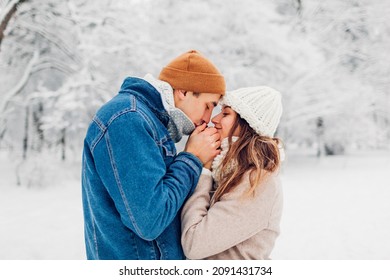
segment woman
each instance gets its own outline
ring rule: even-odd
[[[280,223],[282,208],[282,194],[281,185],[278,174],[281,158],[279,147],[280,140],[273,137],[280,120],[282,112],[281,96],[279,92],[269,87],[250,87],[229,92],[223,97],[221,113],[211,119],[221,136],[221,152],[212,163],[206,164],[194,193],[185,204],[182,211],[182,244],[185,255],[190,259],[268,259],[280,230]]]

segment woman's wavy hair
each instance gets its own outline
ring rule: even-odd
[[[279,147],[282,141],[278,138],[258,135],[249,125],[246,120],[242,118],[238,113],[236,119],[228,135],[229,150],[222,162],[220,167],[220,171],[219,185],[214,195],[213,201],[218,201],[225,194],[233,190],[241,181],[245,173],[249,171],[250,188],[247,195],[253,194],[260,181],[264,179],[269,174],[277,170],[280,164],[280,154]],[[234,132],[239,126],[240,130],[237,141],[232,142],[232,137]],[[230,166],[234,166],[234,168],[227,168]],[[222,172],[227,170],[227,173]]]

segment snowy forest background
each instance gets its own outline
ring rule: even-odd
[[[15,258],[39,259],[54,258],[83,258],[82,221],[79,197],[80,185],[79,181],[81,152],[86,129],[96,109],[116,94],[125,76],[143,77],[147,72],[157,76],[162,66],[178,55],[190,49],[198,49],[214,62],[226,78],[228,90],[255,85],[269,85],[283,93],[284,113],[277,134],[284,142],[287,156],[284,181],[286,192],[285,236],[289,235],[288,228],[298,228],[292,214],[305,215],[319,205],[308,194],[308,188],[298,189],[308,181],[322,188],[325,199],[329,189],[328,182],[315,180],[327,171],[337,172],[346,196],[361,181],[360,203],[353,204],[357,213],[374,192],[377,196],[367,205],[380,205],[378,224],[372,225],[380,236],[365,233],[354,240],[358,243],[366,238],[383,241],[390,231],[389,191],[390,181],[387,175],[390,165],[390,40],[390,1],[374,0],[321,1],[317,0],[229,0],[225,1],[209,0],[190,1],[178,0],[102,0],[98,1],[86,0],[0,0],[0,194],[0,241],[0,259]],[[294,238],[284,237],[275,252],[277,258],[390,258],[390,247],[375,245],[361,250],[341,248],[336,255],[328,254],[326,247],[301,254],[288,253]],[[302,206],[298,192],[313,203],[304,211],[297,213],[297,207],[288,204],[289,197]],[[48,248],[43,239],[60,238],[69,246]],[[23,240],[23,231],[36,232],[36,242]],[[56,208],[60,216],[39,219]],[[369,176],[353,181],[347,181],[357,173]],[[55,225],[61,216],[67,228]],[[340,208],[332,214],[349,204],[340,199]],[[352,221],[348,215],[340,226]],[[330,240],[336,241],[339,236],[333,234]],[[364,212],[368,221],[372,216]],[[319,193],[311,188],[313,196]],[[71,232],[70,224],[77,229]],[[371,184],[380,187],[373,190]],[[79,248],[70,252],[68,248]]]

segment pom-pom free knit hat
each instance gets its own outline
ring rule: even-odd
[[[160,72],[159,79],[168,83],[175,89],[180,89],[200,93],[209,93],[224,94],[226,89],[224,78],[214,64],[197,51],[195,50],[191,50],[181,55],[174,59]]]
[[[282,113],[281,94],[276,90],[266,86],[260,86],[256,87],[250,87],[238,89],[233,91],[227,92],[221,101],[222,105],[230,106],[235,111],[244,119],[245,119],[252,128],[260,135],[271,137],[273,137],[279,123]]]

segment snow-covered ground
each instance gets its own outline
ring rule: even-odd
[[[20,260],[37,259],[83,259],[85,254],[83,236],[83,223],[81,203],[81,193],[79,177],[79,167],[56,163],[56,173],[52,168],[49,174],[42,174],[47,185],[43,187],[16,187],[16,177],[13,165],[7,161],[4,155],[0,155],[0,255],[0,259],[15,259]],[[40,163],[46,166],[49,163]]]
[[[284,187],[284,209],[280,236],[276,244],[273,254],[273,259],[331,259],[335,260],[346,259],[357,260],[385,259],[390,261],[390,244],[388,240],[390,233],[390,152],[375,152],[373,153],[363,153],[346,156],[336,156],[319,159],[313,156],[290,156],[287,160],[282,176]]]
[[[390,259],[390,243],[388,239],[390,233],[390,152],[372,152],[318,159],[313,156],[288,155],[282,173],[284,188],[284,201],[285,205],[282,223],[282,231],[272,255],[272,259],[335,259]],[[56,176],[52,177],[50,186],[36,188],[16,187],[13,169],[5,155],[0,156],[0,259],[84,259],[83,226],[82,221],[81,196],[78,165],[57,167]]]

